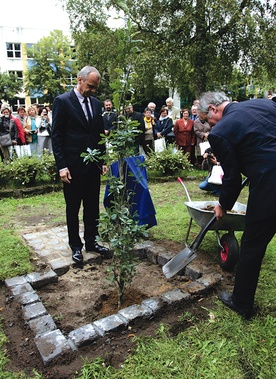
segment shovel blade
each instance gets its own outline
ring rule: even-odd
[[[186,266],[195,258],[196,258],[196,255],[194,251],[187,247],[184,249],[174,257],[162,267],[163,272],[167,279],[172,277],[178,272]]]

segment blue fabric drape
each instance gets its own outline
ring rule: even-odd
[[[133,192],[133,197],[131,203],[132,203],[130,211],[133,216],[137,212],[138,225],[148,225],[148,229],[158,224],[157,223],[155,215],[156,213],[149,191],[148,186],[148,180],[146,168],[144,164],[145,158],[142,156],[136,156],[132,157],[125,158],[124,165],[124,172],[127,177],[126,183],[127,189]],[[111,195],[109,192],[109,185],[107,181],[104,199],[104,206],[108,209],[111,205],[112,200]],[[119,162],[117,161],[112,164],[110,168],[111,174],[112,176],[119,177]]]

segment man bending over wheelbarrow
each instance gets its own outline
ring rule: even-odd
[[[221,219],[225,214],[227,210],[231,210],[240,193],[242,180],[241,173],[249,179],[249,195],[245,220],[245,229],[241,241],[241,247],[236,272],[233,293],[222,292],[218,294],[219,299],[227,306],[247,319],[251,318],[254,313],[254,298],[262,262],[267,246],[276,232],[276,195],[275,191],[276,185],[276,103],[267,99],[257,99],[241,102],[230,102],[228,97],[223,92],[209,92],[202,94],[197,111],[205,113],[206,119],[210,125],[216,125],[209,134],[208,139],[217,158],[220,162],[224,172],[219,202],[215,207],[214,211],[217,219]]]

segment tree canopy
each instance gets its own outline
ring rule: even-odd
[[[26,78],[25,90],[29,95],[41,97],[42,101],[51,103],[56,96],[67,91],[72,87],[71,79],[76,77],[76,65],[74,51],[71,46],[69,38],[63,35],[61,31],[56,30],[51,32],[49,36],[41,38],[37,43],[27,50],[29,68],[25,74]]]
[[[3,73],[1,74],[0,75],[0,99],[4,101],[5,102],[9,102],[13,105],[14,99],[18,93],[22,91],[22,81],[18,79],[16,75],[12,73]]]
[[[80,63],[96,65],[111,81],[116,68],[123,68],[129,59],[127,39],[125,33],[127,26],[114,30],[107,26],[108,12],[112,9],[125,12],[126,20],[131,22],[132,32],[139,41],[135,63],[136,80],[134,86],[138,100],[155,98],[159,93],[163,94],[170,88],[177,91],[183,97],[194,98],[206,90],[224,89],[237,98],[240,92],[237,86],[237,80],[241,81],[240,86],[248,84],[253,79],[264,87],[275,84],[275,66],[272,62],[275,55],[276,44],[275,9],[272,1],[254,0],[193,0],[138,0],[65,0]],[[238,69],[240,75],[236,75]]]

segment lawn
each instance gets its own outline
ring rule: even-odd
[[[276,241],[275,236],[265,255],[256,296],[256,303],[259,309],[257,317],[250,322],[242,320],[239,316],[224,307],[214,296],[212,308],[207,310],[208,318],[193,324],[190,313],[183,313],[182,320],[193,325],[172,339],[164,325],[160,325],[156,335],[139,339],[136,352],[131,354],[119,370],[107,365],[103,357],[91,362],[85,362],[80,372],[75,375],[75,379],[103,378],[130,378],[145,379],[156,378],[160,379],[177,378],[195,379],[199,378],[234,379],[276,379],[276,348],[275,337],[276,326],[275,309],[276,291],[274,282],[276,267],[275,261]],[[62,192],[21,199],[9,199],[1,200],[0,243],[0,280],[32,271],[31,253],[18,236],[18,230],[25,227],[30,223],[35,221],[50,226],[65,222],[63,196]],[[183,187],[174,179],[173,181],[151,181],[149,187],[157,214],[158,225],[150,230],[150,239],[163,240],[184,241],[189,219],[184,203],[187,199]],[[6,340],[5,331],[0,327],[0,379],[27,378],[25,374],[5,370],[9,352],[4,349]],[[216,198],[204,193],[198,189],[199,178],[185,180],[192,200],[218,200]],[[217,244],[214,232],[208,232],[201,245],[201,249],[209,251],[216,256]],[[246,187],[242,192],[239,201],[245,203],[248,191]],[[200,229],[194,225],[193,234],[197,233]],[[38,373],[34,373],[32,378],[42,378]],[[235,233],[239,240],[242,233]]]

